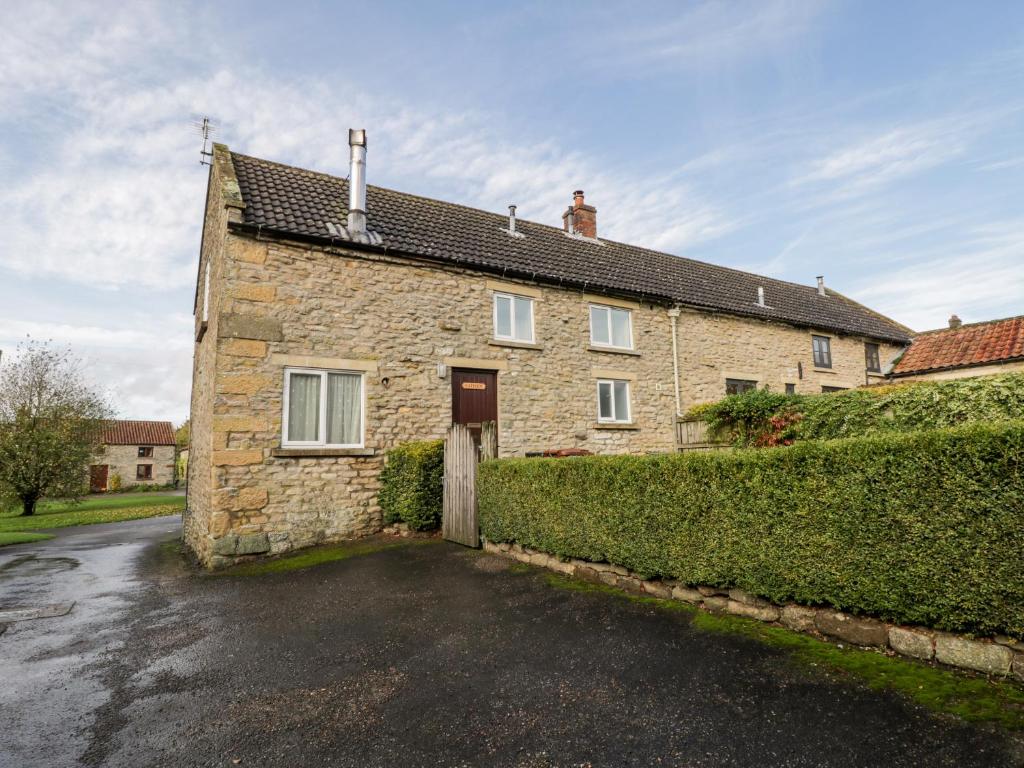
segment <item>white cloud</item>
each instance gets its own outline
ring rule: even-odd
[[[669,17],[659,13],[625,15],[619,7],[608,12],[615,15],[614,34],[600,37],[591,49],[590,65],[602,69],[614,69],[623,75],[638,70],[648,75],[651,69],[702,69],[736,63],[769,54],[792,53],[794,40],[805,37],[826,5],[815,0],[764,0],[753,4],[706,2],[693,5]]]
[[[860,194],[905,177],[942,164],[962,153],[966,147],[966,138],[962,135],[959,120],[954,123],[934,122],[897,128],[837,150],[816,161],[808,171],[793,181],[794,186],[819,183],[832,183],[840,195]]]
[[[128,418],[169,420],[179,423],[187,417],[191,370],[193,319],[187,315],[153,316],[146,313],[121,315],[114,313],[119,325],[109,327],[0,317],[0,347],[5,353],[4,357],[16,356],[18,343],[29,337],[38,341],[48,341],[59,347],[68,346],[85,364],[85,370],[92,384],[106,392],[119,417]]]
[[[1024,248],[1024,220],[1011,220],[973,228],[963,237],[938,250],[923,254],[913,264],[885,271],[880,278],[862,282],[852,294],[857,299],[884,313],[896,316],[916,330],[942,327],[949,315],[956,313],[966,322],[977,321],[1018,314],[1022,311],[1021,299],[1024,295],[1024,270],[1021,265]]]

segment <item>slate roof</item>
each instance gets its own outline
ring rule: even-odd
[[[104,433],[103,442],[108,445],[175,445],[175,440],[172,422],[160,421],[115,420],[109,423]]]
[[[901,376],[924,372],[1007,362],[1024,358],[1024,315],[1008,318],[925,332],[915,336],[907,350],[893,368],[892,375]]]
[[[601,239],[600,243],[566,236],[562,229],[518,219],[519,239],[507,233],[507,216],[373,186],[367,186],[367,228],[382,237],[382,247],[394,253],[458,264],[467,268],[603,293],[625,295],[664,304],[678,304],[900,343],[910,339],[907,328],[831,290],[821,297],[814,287],[785,282],[644,248]],[[245,206],[241,228],[327,242],[335,238],[330,231],[347,224],[347,180],[231,152],[234,169]],[[757,305],[757,287],[764,287],[766,308]]]

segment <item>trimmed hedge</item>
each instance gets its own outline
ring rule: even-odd
[[[561,459],[509,459],[483,462],[478,478],[481,528],[487,540],[512,542],[557,555],[618,564],[642,574],[671,578],[693,585],[735,586],[777,602],[824,604],[893,621],[950,630],[1024,636],[1024,421],[1005,425],[978,425],[910,434],[798,444],[784,449]]]
[[[444,440],[405,443],[388,451],[386,464],[380,475],[382,485],[378,497],[386,523],[404,522],[413,530],[425,530],[437,528],[441,521],[443,505],[443,480]]]
[[[707,421],[714,431],[737,445],[761,445],[800,440],[819,440],[941,428],[986,421],[999,422],[1024,418],[1024,374],[1004,374],[999,376],[977,377],[957,380],[912,382],[859,389],[836,393],[792,396],[760,390],[728,397],[718,402],[695,407],[690,414]]]

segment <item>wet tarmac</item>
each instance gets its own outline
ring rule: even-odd
[[[864,690],[788,663],[784,654],[745,638],[700,632],[681,615],[605,596],[553,589],[540,576],[511,572],[507,561],[439,542],[368,554],[302,571],[257,577],[203,576],[186,569],[172,545],[180,531],[177,517],[60,530],[55,540],[0,549],[0,610],[74,604],[65,615],[9,622],[1,635],[0,766],[438,766],[1021,766],[1020,744],[1001,733],[934,716],[893,695]]]

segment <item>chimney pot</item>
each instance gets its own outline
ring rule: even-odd
[[[516,233],[516,210],[517,206],[515,204],[511,204],[508,206],[509,212],[509,233],[513,235]]]
[[[824,280],[824,276],[817,276],[817,291],[820,296],[826,296],[825,285]]]
[[[948,324],[950,329],[956,329],[961,327],[962,323],[961,319],[954,313],[949,319]]]
[[[573,194],[573,203],[563,215],[563,229],[570,234],[578,234],[584,237],[597,239],[596,208],[586,204],[583,190],[576,190]]]

